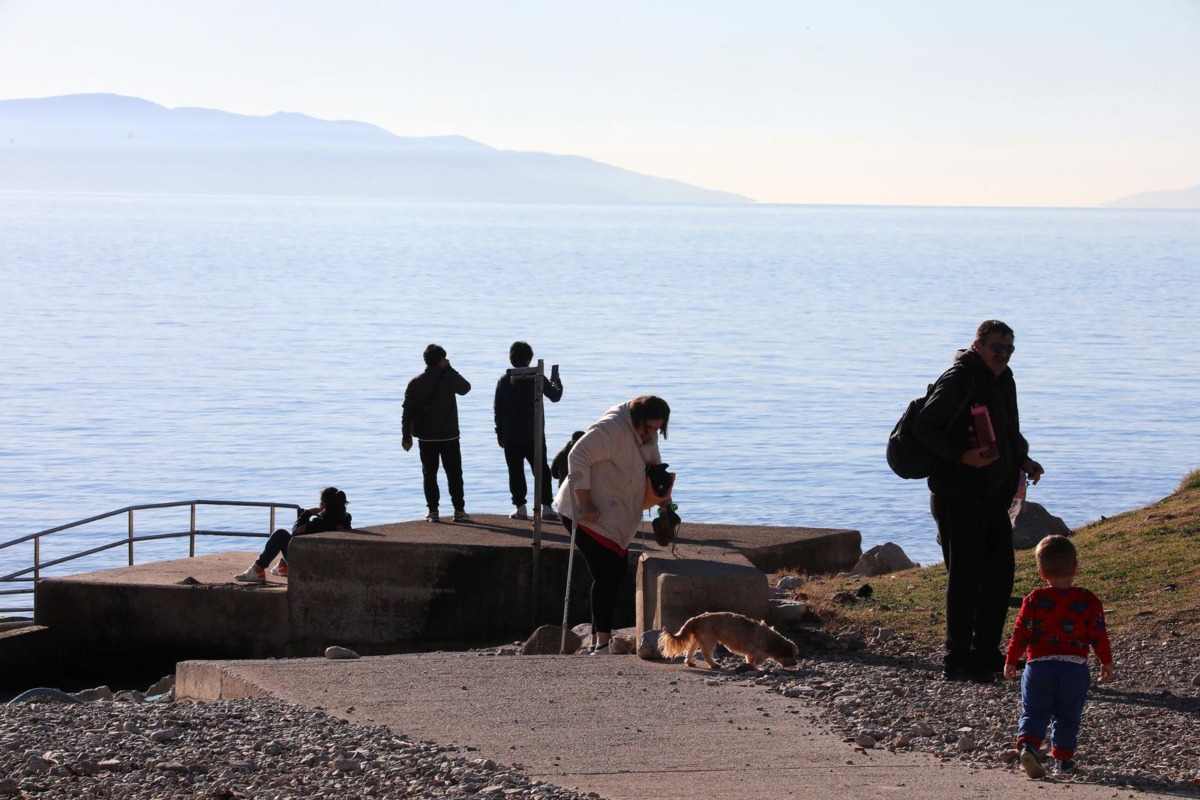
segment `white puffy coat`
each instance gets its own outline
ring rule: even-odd
[[[628,402],[609,409],[575,444],[568,455],[569,474],[559,490],[555,502],[560,512],[579,523],[581,514],[575,507],[574,489],[590,489],[592,502],[600,512],[600,520],[585,524],[589,529],[626,549],[635,535],[642,516],[646,482],[646,465],[661,463],[656,434],[652,443],[643,444],[634,427]]]

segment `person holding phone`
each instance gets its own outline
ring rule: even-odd
[[[559,518],[553,507],[553,491],[544,435],[541,444],[541,465],[534,462],[535,441],[534,422],[534,381],[528,378],[513,379],[506,373],[497,382],[494,401],[495,430],[498,444],[503,450],[508,472],[509,488],[514,508],[510,518],[517,520],[528,520],[527,496],[528,487],[525,475],[525,463],[529,464],[531,471],[541,470],[541,496],[534,500],[542,503],[542,519],[554,521]],[[513,368],[529,368],[535,352],[526,341],[516,341],[510,346],[509,359]],[[555,403],[562,399],[563,389],[557,365],[552,365],[550,377],[541,376],[543,397]]]
[[[428,510],[425,521],[440,523],[439,509],[440,495],[437,477],[439,462],[445,471],[454,511],[454,522],[472,522],[465,509],[464,487],[457,402],[457,396],[467,395],[472,385],[450,365],[445,349],[436,344],[429,344],[423,354],[426,369],[410,381],[405,391],[402,414],[402,447],[406,452],[411,449],[414,437],[418,440],[423,479],[423,488]]]

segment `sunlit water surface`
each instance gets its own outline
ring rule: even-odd
[[[9,302],[0,322],[4,397],[0,407],[0,492],[7,525],[0,541],[131,504],[202,498],[312,503],[328,483],[345,488],[360,526],[423,516],[419,459],[400,448],[400,400],[428,342],[439,342],[474,390],[459,402],[469,511],[509,512],[504,461],[492,430],[492,397],[513,339],[528,339],[541,359],[561,365],[566,396],[546,413],[551,451],[615,403],[642,393],[660,393],[673,407],[664,457],[680,475],[675,498],[686,521],[843,527],[861,530],[865,547],[892,540],[925,564],[939,559],[924,484],[895,478],[883,461],[884,441],[904,405],[943,370],[983,318],[998,317],[1014,326],[1022,426],[1047,476],[1029,495],[1074,526],[1141,505],[1167,494],[1200,462],[1197,266],[1200,262],[1200,213],[1152,211],[800,207],[622,207],[443,205],[347,200],[0,194],[0,270]],[[81,533],[53,536],[42,547],[43,561],[125,535],[124,517]],[[240,515],[200,509],[199,527],[267,529],[266,512]],[[187,511],[139,513],[137,533],[187,529]],[[187,555],[185,542],[138,546],[138,560]],[[29,564],[31,549],[0,550],[0,575]],[[125,564],[121,547],[58,572]],[[202,541],[200,550],[256,548],[243,539]]]

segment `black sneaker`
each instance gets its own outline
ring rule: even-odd
[[[1031,742],[1027,741],[1021,744],[1019,751],[1019,759],[1022,767],[1030,779],[1039,779],[1045,776],[1045,769],[1042,764],[1036,747]]]
[[[453,521],[456,523],[467,523],[473,521],[471,517],[463,510],[455,510],[453,517]]]
[[[1056,759],[1056,771],[1060,774],[1070,774],[1075,772],[1077,765],[1075,759]]]

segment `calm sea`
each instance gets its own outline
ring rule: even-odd
[[[617,402],[645,392],[663,395],[674,409],[663,456],[679,474],[676,498],[685,521],[847,527],[862,531],[865,547],[892,540],[921,562],[939,561],[923,483],[896,479],[882,458],[886,436],[906,403],[947,367],[982,318],[998,317],[1015,327],[1022,426],[1047,476],[1029,495],[1073,526],[1159,499],[1200,463],[1199,212],[829,207],[614,207],[421,204],[359,200],[0,194],[0,274],[9,301],[1,318],[0,501],[6,522],[0,541],[131,504],[196,499],[270,500],[312,505],[325,484],[345,487],[358,525],[416,519],[424,514],[418,458],[399,447],[400,397],[428,342],[439,342],[474,388],[460,403],[468,511],[509,512],[504,460],[492,432],[492,396],[513,339],[528,339],[541,359],[561,365],[566,396],[546,414],[550,450]],[[48,542],[45,559],[124,534],[125,519]],[[187,529],[187,511],[137,516],[138,533]],[[265,511],[244,523],[202,508],[199,526],[268,528]],[[140,558],[186,556],[186,542],[138,548]],[[0,550],[0,575],[29,563],[29,549]],[[66,571],[120,565],[127,555],[119,548]],[[214,540],[201,550],[255,548],[245,540]]]

